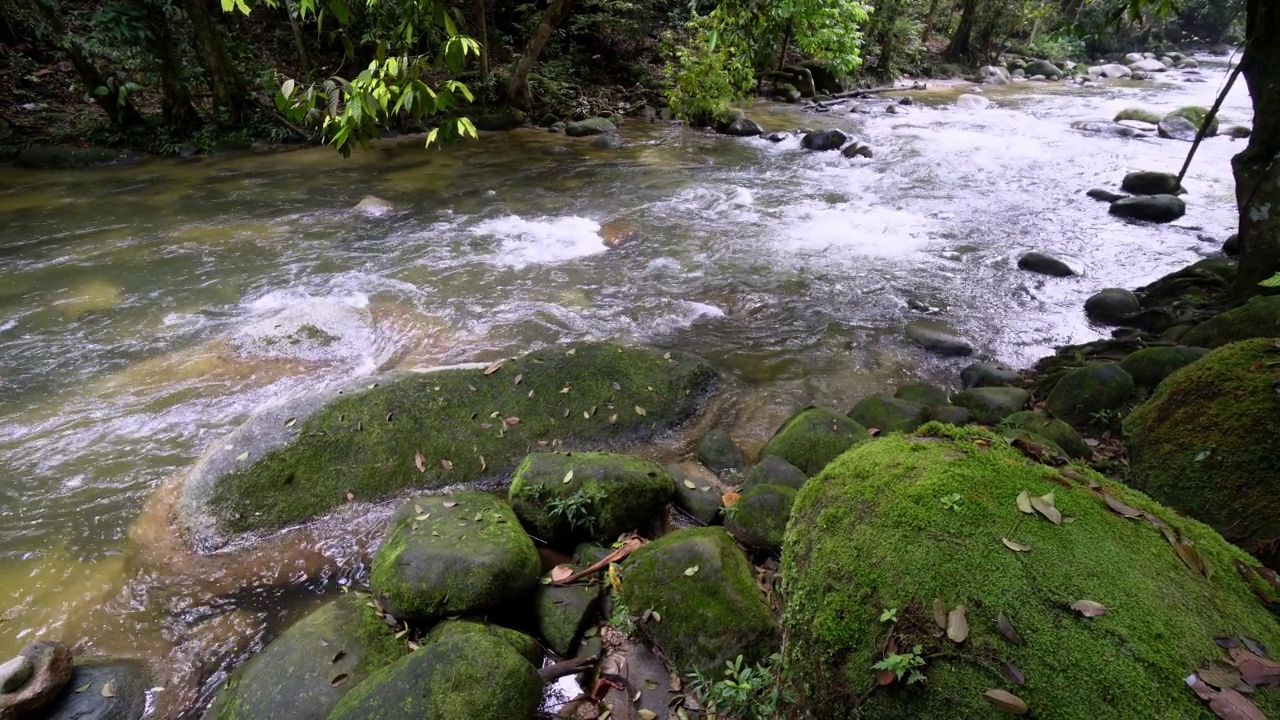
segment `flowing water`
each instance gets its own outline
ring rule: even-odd
[[[662,125],[626,124],[622,150],[595,150],[585,141],[527,129],[440,151],[424,151],[417,140],[388,141],[345,161],[327,149],[149,163],[76,172],[0,171],[0,660],[39,636],[77,643],[79,650],[148,657],[170,693],[155,712],[167,716],[207,691],[217,673],[317,595],[361,572],[357,561],[327,578],[280,590],[230,591],[130,563],[128,530],[155,489],[261,405],[384,368],[486,360],[550,344],[586,339],[648,344],[703,354],[729,376],[729,398],[718,419],[749,449],[757,448],[792,410],[810,403],[848,407],[865,395],[918,377],[951,384],[962,361],[936,358],[902,340],[904,322],[925,317],[946,322],[972,341],[981,355],[1025,367],[1057,345],[1102,336],[1081,314],[1082,300],[1102,287],[1138,285],[1214,251],[1236,224],[1230,158],[1244,143],[1220,137],[1205,141],[1187,179],[1189,214],[1172,227],[1125,223],[1082,194],[1139,168],[1177,171],[1189,145],[1171,140],[1103,138],[1069,129],[1071,120],[1108,119],[1125,106],[1209,105],[1225,78],[1225,60],[1205,59],[1199,76],[1174,71],[1154,82],[1089,86],[1028,83],[985,91],[999,108],[967,112],[952,107],[958,88],[915,93],[917,104],[892,115],[876,100],[871,114],[807,113],[779,104],[751,108],[766,129],[841,127],[876,149],[873,161],[800,150],[798,140],[735,139]],[[1062,257],[1082,274],[1063,281],[1019,272],[1015,260],[1030,249]],[[1222,108],[1223,127],[1251,120],[1242,83]],[[351,210],[367,194],[394,202],[394,211],[374,215]]]

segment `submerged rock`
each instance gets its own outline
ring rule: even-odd
[[[847,158],[851,158],[860,157],[869,159],[873,158],[874,154],[870,146],[856,141],[847,146],[842,152],[842,155]]]
[[[569,348],[554,347],[502,364],[498,370],[463,369],[401,374],[365,380],[336,391],[306,397],[261,413],[211,450],[186,476],[178,508],[178,524],[198,549],[215,549],[240,532],[275,529],[311,519],[350,500],[378,500],[410,488],[434,488],[509,472],[538,441],[562,440],[565,450],[592,448],[627,440],[639,440],[667,430],[693,416],[716,374],[695,356],[606,345],[581,345]],[[593,407],[586,398],[609,399],[616,409]]]
[[[1137,297],[1133,292],[1122,288],[1105,288],[1087,299],[1084,305],[1086,316],[1093,321],[1106,324],[1120,324],[1128,317],[1141,311],[1141,306]]]
[[[1073,425],[1081,426],[1095,422],[1101,413],[1118,411],[1126,405],[1134,391],[1134,379],[1116,363],[1091,363],[1063,375],[1048,396],[1045,407],[1050,414]]]
[[[569,137],[580,137],[617,132],[617,127],[613,121],[607,118],[595,117],[583,120],[571,122],[566,125],[565,132]]]
[[[728,534],[721,527],[677,530],[639,549],[623,564],[622,599],[630,609],[654,609],[663,621],[645,624],[645,633],[676,669],[685,672],[697,670],[705,676],[723,672],[724,665],[741,655],[748,666],[764,660],[777,649],[780,640],[776,621],[765,603],[747,559]]]
[[[955,406],[965,408],[969,412],[971,420],[976,423],[994,426],[1007,417],[1020,410],[1030,401],[1030,393],[1020,388],[1010,387],[975,387],[958,393],[952,397],[952,402]]]
[[[1276,388],[1280,355],[1274,339],[1266,337],[1228,345],[1170,374],[1149,400],[1132,412],[1123,424],[1133,468],[1129,481],[1134,487],[1219,530],[1226,537],[1274,568],[1280,560],[1280,479],[1275,442],[1280,433]]]
[[[461,615],[481,614],[529,593],[537,586],[540,570],[537,551],[512,510],[494,496],[477,492],[463,492],[454,494],[416,497],[403,504],[392,519],[391,529],[373,560],[369,583],[387,611],[397,618],[424,619]]]
[[[380,217],[394,213],[397,209],[396,205],[391,202],[375,196],[367,196],[362,199],[354,206],[353,210],[370,217]]]
[[[1051,256],[1036,252],[1031,252],[1023,255],[1018,261],[1018,267],[1024,270],[1054,277],[1070,277],[1076,274],[1065,262]]]
[[[394,637],[394,632],[367,604],[367,600],[352,594],[327,603],[300,620],[233,672],[205,715],[205,720],[248,720],[252,718],[326,718],[347,691],[404,654],[404,645]]]
[[[1088,133],[1127,138],[1136,137],[1145,137],[1150,134],[1138,129],[1117,123],[1102,121],[1076,121],[1071,123],[1070,127],[1077,130]]]
[[[842,131],[834,129],[828,129],[810,132],[804,135],[801,141],[801,147],[808,150],[823,151],[838,150],[848,138]]]
[[[917,320],[909,323],[906,328],[906,334],[908,338],[920,346],[946,356],[967,356],[973,353],[973,346],[967,341],[960,337],[949,327],[942,323],[924,320]]]
[[[993,104],[990,100],[979,95],[969,94],[962,94],[956,100],[955,105],[958,109],[969,110],[982,110],[990,108]]]
[[[1185,203],[1179,198],[1173,195],[1162,194],[1137,196],[1117,200],[1111,204],[1109,212],[1114,215],[1126,218],[1162,223],[1171,222],[1180,218],[1185,214]]]
[[[810,476],[816,474],[833,459],[854,445],[870,439],[870,435],[864,427],[849,417],[829,408],[810,407],[793,416],[783,425],[761,451],[761,457],[772,455],[782,458]]]
[[[764,457],[758,462],[742,485],[742,490],[746,490],[757,485],[765,484],[792,488],[798,490],[807,482],[808,476],[796,466],[777,456],[770,455]]]
[[[1136,492],[1091,473],[1090,478],[1116,500],[1159,517],[1215,565],[1212,581],[1188,569],[1157,526],[1118,515],[1085,486],[1062,487],[1055,469],[1032,463],[992,435],[986,444],[974,444],[975,432],[931,426],[933,437],[894,436],[861,446],[834,462],[798,495],[783,552],[783,583],[788,590],[785,614],[786,666],[795,682],[796,712],[830,720],[899,720],[905,718],[1002,718],[983,695],[993,688],[1006,688],[1027,703],[1035,717],[1138,719],[1204,716],[1204,705],[1182,682],[1190,671],[1225,653],[1214,641],[1226,626],[1271,648],[1280,642],[1280,627],[1230,566],[1235,561],[1254,563],[1202,524],[1185,519]],[[925,682],[879,687],[871,666],[883,659],[889,634],[903,651],[920,644]],[[1021,514],[1014,500],[1024,490],[1034,497],[1053,494],[1055,508],[1075,521],[1065,525]],[[935,630],[932,607],[937,604],[944,616],[965,608],[967,635],[959,645]],[[1079,599],[1101,603],[1106,613],[1091,620],[1068,608]],[[1006,640],[994,619],[1002,614],[1025,642]],[[1002,680],[1000,668],[1008,664],[1027,680],[1024,686]],[[962,510],[950,512],[937,499],[958,492]],[[1014,552],[1001,543],[1001,536],[1030,547],[1029,553]],[[887,628],[880,613],[897,608],[897,623]],[[973,664],[974,656],[986,657],[990,668]]]
[[[438,638],[365,679],[347,693],[329,717],[333,720],[409,720],[420,718],[483,720],[515,720],[535,717],[542,700],[542,683],[534,666],[513,647],[495,634],[482,632],[438,634],[439,629],[431,635]]]
[[[1181,339],[1182,344],[1199,347],[1214,348],[1238,341],[1256,338],[1280,337],[1280,296],[1256,296],[1244,305],[1212,317],[1189,330]]]
[[[1136,386],[1153,391],[1165,378],[1177,370],[1202,358],[1210,352],[1208,348],[1173,346],[1158,346],[1137,350],[1118,363],[1134,380]]]
[[[516,471],[509,490],[509,499],[516,514],[537,538],[555,546],[570,547],[587,540],[610,542],[622,533],[646,525],[674,495],[674,482],[662,467],[643,459],[622,455],[588,452],[584,453],[536,453],[528,456]]]
[[[617,149],[622,147],[626,144],[621,137],[615,133],[607,133],[594,136],[590,142],[591,148],[607,150]]]
[[[875,394],[861,401],[850,411],[849,416],[866,428],[875,428],[884,433],[893,432],[912,432],[928,421],[928,408],[922,404],[889,396],[885,394]]]
[[[1183,192],[1176,174],[1156,171],[1138,171],[1129,173],[1123,178],[1121,187],[1123,191],[1136,195],[1175,195]]]
[[[152,678],[145,664],[136,660],[92,660],[75,665],[70,679],[60,695],[41,716],[45,720],[141,720],[147,708],[148,692],[152,686]]]
[[[711,431],[698,442],[698,450],[699,458],[710,468],[715,471],[722,471],[746,467],[746,459],[740,448],[734,442],[727,432],[721,429],[716,429]]]
[[[781,548],[792,504],[797,492],[795,488],[765,483],[753,485],[743,491],[738,502],[726,510],[725,528],[741,543],[750,548],[775,551]]]

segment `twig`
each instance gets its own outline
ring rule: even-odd
[[[620,561],[644,545],[645,541],[638,536],[632,533],[623,544],[603,558],[585,569],[575,573],[559,581],[553,581],[552,585],[565,585],[570,584],[582,578],[593,574],[608,567],[611,563]]]
[[[1177,177],[1177,184],[1180,186],[1199,147],[1209,128],[1215,120],[1218,111],[1225,100],[1235,81],[1242,71],[1244,63],[1242,62],[1237,64],[1235,68],[1229,77],[1224,88],[1215,101],[1198,130],[1197,135]]]
[[[594,658],[582,657],[561,661],[539,669],[538,674],[543,683],[547,683],[563,677],[575,674],[597,662]]]
[[[304,140],[310,139],[312,136],[301,129],[289,121],[277,112],[272,111],[276,120],[282,125],[295,133]]]

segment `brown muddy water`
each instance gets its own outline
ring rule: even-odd
[[[62,639],[82,652],[146,658],[158,672],[152,715],[167,718],[200,704],[224,671],[321,598],[362,580],[362,558],[386,514],[376,507],[310,532],[307,544],[256,563],[159,555],[170,534],[158,513],[143,514],[148,497],[259,407],[382,369],[479,361],[573,340],[616,340],[700,353],[730,378],[709,422],[722,424],[752,451],[793,411],[809,403],[847,407],[869,393],[919,378],[951,383],[963,361],[936,358],[903,342],[903,323],[923,316],[947,322],[976,344],[978,355],[1025,367],[1057,345],[1101,337],[1080,312],[1083,299],[1102,287],[1139,285],[1215,250],[1236,225],[1230,159],[1244,144],[1221,136],[1206,141],[1187,179],[1189,214],[1171,227],[1123,223],[1082,193],[1093,186],[1115,187],[1130,169],[1178,170],[1188,143],[1088,136],[1068,127],[1073,120],[1108,119],[1122,108],[1209,105],[1224,79],[1225,60],[1203,58],[1199,75],[1173,71],[1153,82],[1072,86],[1034,82],[985,91],[998,108],[968,112],[951,107],[961,87],[914,93],[918,104],[891,115],[875,100],[870,114],[809,114],[788,106],[760,105],[749,111],[768,129],[840,126],[876,149],[873,161],[802,151],[795,137],[779,144],[630,122],[622,150],[593,150],[587,142],[527,129],[440,151],[424,151],[416,140],[389,141],[345,161],[325,148],[65,172],[0,170],[0,660],[36,638]],[[1021,273],[1015,260],[1030,249],[1062,257],[1082,274],[1065,281]],[[1241,85],[1222,109],[1223,126],[1251,121],[1247,95]],[[350,210],[366,194],[392,201],[397,211],[374,217]],[[670,460],[687,449],[677,438],[640,452]],[[635,240],[610,250],[619,229]]]

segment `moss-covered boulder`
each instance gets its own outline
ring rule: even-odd
[[[1137,121],[1147,123],[1153,125],[1158,124],[1165,116],[1157,112],[1141,108],[1127,108],[1118,112],[1114,119],[1115,122],[1130,121]]]
[[[919,403],[901,399],[884,394],[876,394],[862,400],[850,411],[849,416],[865,428],[875,428],[885,433],[892,432],[911,432],[928,421],[928,407]]]
[[[1021,379],[1020,373],[1002,363],[994,362],[978,362],[965,367],[961,372],[961,380],[964,388],[1013,386],[1018,384]]]
[[[1020,411],[1004,419],[1001,424],[1001,429],[1012,428],[1021,429],[1050,441],[1060,448],[1068,455],[1075,458],[1089,458],[1094,454],[1077,432],[1068,424],[1060,420],[1050,417],[1039,411]]]
[[[564,586],[542,585],[536,591],[534,601],[534,613],[539,635],[548,649],[564,658],[573,653],[582,634],[597,617],[600,586],[580,584]]]
[[[387,611],[397,618],[420,619],[479,613],[494,609],[531,592],[538,583],[540,564],[537,551],[511,508],[493,496],[478,492],[461,492],[456,494],[418,497],[403,504],[392,519],[391,530],[373,560],[369,583]]]
[[[1125,421],[1124,428],[1130,452],[1131,483],[1153,497],[1217,528],[1226,538],[1257,555],[1273,567],[1280,567],[1280,455],[1274,446],[1280,435],[1280,404],[1277,400],[1276,384],[1280,379],[1280,350],[1275,339],[1256,339],[1224,347],[1168,376],[1148,401],[1134,410]]]
[[[744,491],[737,503],[726,511],[725,527],[738,541],[751,548],[776,551],[781,548],[787,523],[797,490],[790,487],[766,484],[757,484]]]
[[[930,411],[930,420],[941,423],[959,426],[970,423],[970,413],[966,408],[958,407],[949,404],[932,407]]]
[[[528,456],[517,470],[509,490],[509,500],[517,515],[536,537],[555,546],[570,547],[587,540],[610,542],[622,533],[645,525],[657,515],[674,494],[674,481],[661,466],[636,457],[603,453],[537,453]]]
[[[921,404],[930,407],[949,404],[949,393],[944,389],[928,383],[913,383],[898,387],[893,396],[898,399]]]
[[[807,482],[808,476],[801,470],[789,462],[779,457],[770,455],[764,457],[758,462],[742,485],[742,489],[746,490],[757,485],[766,484],[787,487],[797,490]]]
[[[783,425],[761,451],[761,456],[774,455],[787,461],[811,476],[822,470],[830,461],[856,444],[872,438],[865,427],[848,417],[830,408],[810,407],[793,416]]]
[[[732,538],[721,528],[679,529],[643,547],[628,559],[623,568],[622,599],[635,614],[650,609],[659,612],[663,621],[645,624],[645,633],[680,672],[696,670],[707,676],[722,674],[724,663],[742,654],[747,665],[764,660],[776,650],[780,641],[777,624],[754,579],[752,568]]]
[[[1030,400],[1030,393],[1020,388],[1008,387],[974,387],[956,394],[952,398],[952,403],[967,410],[972,421],[979,424],[994,425],[1010,415],[1024,408]]]
[[[712,470],[721,471],[744,468],[746,464],[745,456],[727,432],[721,429],[714,429],[701,438],[698,444],[698,456]]]
[[[1216,348],[1234,342],[1256,338],[1280,337],[1280,295],[1257,296],[1240,307],[1217,315],[1192,328],[1181,339],[1182,344],[1195,347]]]
[[[1122,288],[1105,288],[1087,299],[1084,305],[1086,316],[1091,320],[1098,323],[1114,325],[1122,324],[1126,319],[1142,310],[1138,297],[1132,291]]]
[[[665,467],[674,482],[674,495],[673,500],[677,507],[706,525],[717,524],[720,520],[723,507],[722,498],[725,489],[721,484],[717,476],[700,464],[690,463],[684,465],[671,464]]]
[[[1150,390],[1154,389],[1169,375],[1181,368],[1202,358],[1210,352],[1207,348],[1175,346],[1158,346],[1138,350],[1121,360],[1119,364],[1133,379],[1136,386]]]
[[[260,414],[216,446],[187,475],[178,508],[178,524],[199,550],[220,547],[238,532],[275,529],[305,521],[349,501],[379,500],[410,488],[433,488],[507,474],[538,442],[560,442],[565,450],[601,449],[662,434],[694,415],[716,374],[698,357],[600,344],[545,349],[487,370],[475,367],[376,378],[330,393],[307,397]]]
[[[1208,108],[1196,106],[1189,106],[1175,110],[1164,117],[1161,121],[1167,121],[1173,118],[1184,118],[1190,122],[1198,132],[1203,127],[1208,119]],[[1215,114],[1204,135],[1211,137],[1217,135],[1219,130],[1219,121]]]
[[[448,634],[422,647],[369,677],[351,690],[329,716],[330,720],[501,720],[533,720],[542,702],[542,684],[535,668],[508,643],[492,633]]]
[[[1135,385],[1132,377],[1116,363],[1105,362],[1101,363],[1091,363],[1063,375],[1050,392],[1046,400],[1046,409],[1051,415],[1074,425],[1085,425],[1096,420],[1100,413],[1120,410],[1132,397]]]
[[[479,633],[493,636],[509,645],[533,665],[538,666],[545,654],[538,641],[529,635],[517,630],[503,626],[474,620],[448,620],[433,627],[421,644],[426,644],[458,636],[465,636]]]
[[[1124,518],[1084,485],[1063,488],[1054,469],[1027,462],[1017,451],[973,429],[929,425],[920,432],[942,437],[893,436],[860,446],[838,459],[799,493],[783,552],[788,669],[804,709],[827,720],[1003,718],[983,696],[991,688],[1013,693],[1028,703],[1031,717],[1077,720],[1209,717],[1203,704],[1183,683],[1183,678],[1225,654],[1214,638],[1241,633],[1271,647],[1280,641],[1280,625],[1241,580],[1232,563],[1254,562],[1207,527],[1118,484],[1090,475],[1101,489],[1123,503],[1162,519],[1176,536],[1186,537],[1215,570],[1208,579],[1187,567],[1159,529],[1144,519]],[[926,683],[878,687],[872,665],[882,659],[889,634],[903,653],[920,644]],[[1021,513],[1015,499],[1024,490],[1034,497],[1053,493],[1056,508],[1072,521],[1059,524]],[[935,630],[935,602],[944,615],[964,605],[968,635],[958,644]],[[1070,606],[1085,599],[1106,607],[1101,617],[1085,618]],[[1280,695],[1262,691],[1251,697],[1270,714],[1280,710]],[[1025,643],[1007,641],[994,619],[1003,614]],[[1002,671],[1006,662],[1026,677],[1024,686],[1014,685]],[[881,612],[897,608],[896,624],[881,622]],[[958,493],[958,513],[938,500]],[[1014,552],[1001,539],[1029,546],[1029,552]]]
[[[394,631],[368,606],[365,598],[352,594],[324,605],[293,625],[232,673],[205,716],[206,720],[258,720],[262,718],[325,718],[347,692],[376,671],[394,662],[404,654],[404,645],[394,637]]]

